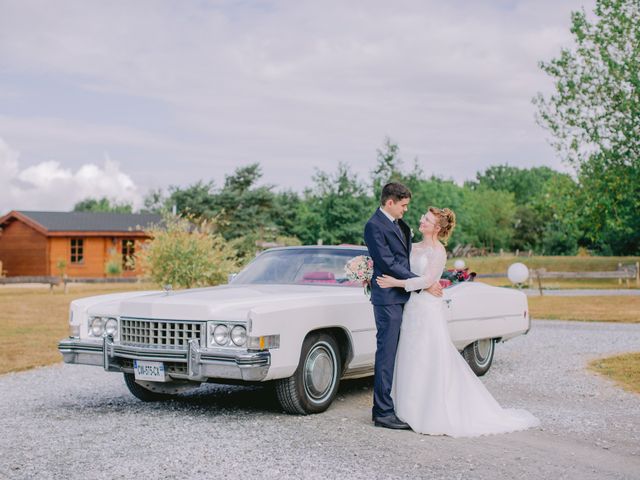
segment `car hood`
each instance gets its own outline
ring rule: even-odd
[[[279,305],[284,309],[300,304],[306,304],[326,301],[326,299],[346,300],[357,295],[364,297],[360,288],[302,285],[226,285],[216,287],[170,292],[146,293],[136,297],[123,299],[114,306],[120,316],[141,318],[199,320],[246,320],[249,311],[258,307],[279,308]],[[96,304],[95,309],[101,309]]]

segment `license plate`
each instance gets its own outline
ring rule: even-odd
[[[162,362],[155,362],[134,360],[134,374],[136,380],[143,380],[161,382],[167,381],[164,365]]]

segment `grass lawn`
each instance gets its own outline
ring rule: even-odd
[[[69,303],[77,298],[121,291],[156,289],[152,284],[70,284],[68,293],[64,294],[60,287],[56,287],[51,294],[48,287],[34,286],[20,287],[4,286],[0,287],[0,346],[0,374],[12,371],[18,371],[59,362],[62,358],[57,349],[57,342],[68,335],[68,313]]]
[[[529,297],[530,315],[535,319],[546,319],[592,321],[635,323],[640,323],[640,296],[591,296],[571,297],[543,296],[541,297]]]
[[[590,363],[589,368],[593,371],[602,375],[609,377],[625,389],[636,393],[640,393],[640,352],[626,354],[595,360]]]

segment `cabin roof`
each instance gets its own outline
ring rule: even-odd
[[[107,233],[122,232],[142,232],[161,222],[162,218],[159,214],[132,214],[101,212],[63,212],[41,211],[13,211],[0,218],[0,227],[13,218],[21,220],[44,233],[63,232],[103,232]]]

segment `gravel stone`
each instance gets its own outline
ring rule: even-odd
[[[336,403],[324,414],[292,417],[280,411],[272,387],[246,387],[209,384],[163,403],[142,403],[128,393],[121,374],[108,373],[97,367],[58,364],[50,367],[0,376],[0,478],[17,479],[239,478],[280,479],[324,479],[331,478],[376,479],[517,479],[640,479],[640,395],[628,392],[584,368],[591,359],[622,352],[640,350],[640,325],[551,321],[534,321],[530,333],[497,346],[494,365],[482,381],[504,407],[526,408],[541,419],[541,427],[527,431],[469,439],[456,439],[375,428],[371,424],[372,379],[343,381]]]

